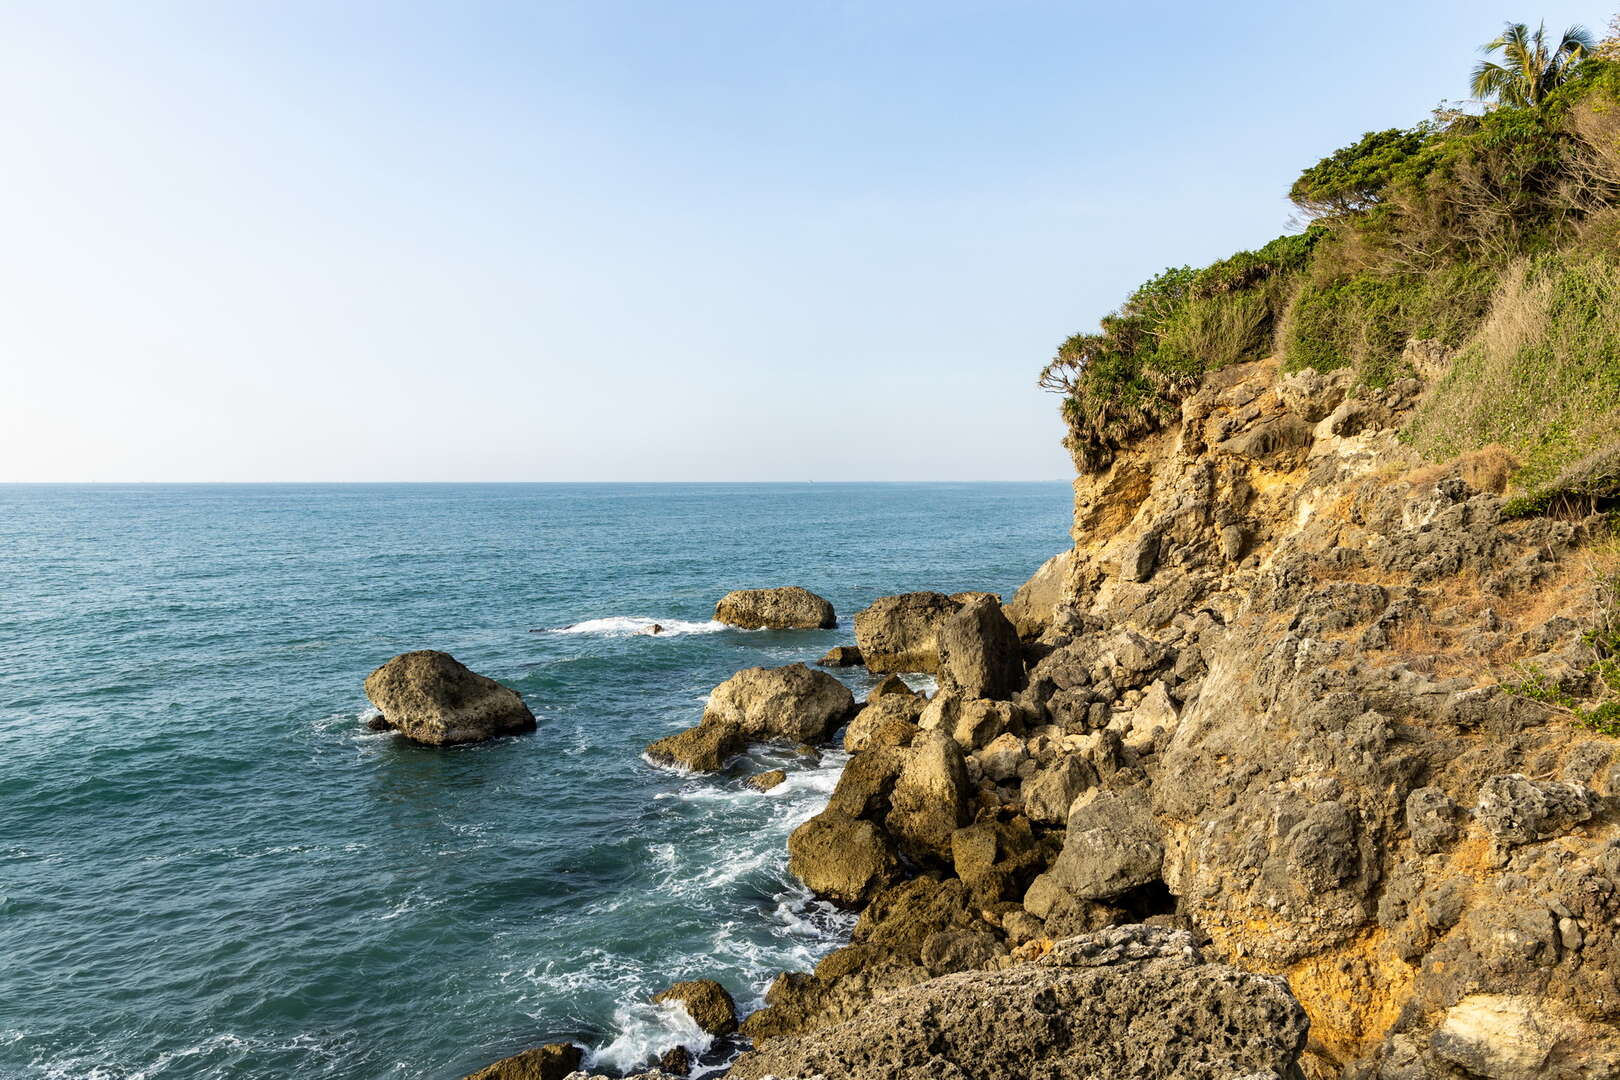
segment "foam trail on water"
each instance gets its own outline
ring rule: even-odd
[[[655,625],[662,628],[658,634],[649,636],[676,636],[717,632],[728,628],[725,624],[712,620],[702,622],[676,619],[659,619],[643,616],[610,616],[585,621],[543,631],[547,633],[564,634],[594,634],[607,637],[621,637],[645,634]]]
[[[587,1056],[587,1063],[591,1069],[607,1068],[622,1073],[636,1069],[677,1045],[684,1046],[695,1060],[708,1050],[714,1040],[691,1017],[682,1005],[667,1002],[659,1005],[637,1003],[622,1006],[615,1011],[614,1026],[619,1033],[611,1042]]]

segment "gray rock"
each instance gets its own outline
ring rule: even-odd
[[[1094,789],[1079,797],[1069,811],[1063,848],[1051,872],[1055,880],[1074,895],[1089,900],[1108,900],[1160,878],[1164,851],[1153,820],[1151,803],[1146,790],[1134,788],[1121,791]]]
[[[1017,631],[1004,615],[1001,604],[992,596],[976,596],[937,624],[935,638],[939,661],[939,679],[942,690],[955,692],[966,698],[1005,699],[1022,686],[1024,675],[1020,641]]]
[[[1061,944],[1042,960],[992,972],[970,971],[947,975],[876,999],[844,1021],[801,1035],[770,1040],[738,1059],[730,1074],[736,1080],[759,1080],[768,1075],[808,1077],[819,1074],[844,1080],[1010,1080],[1020,1076],[1047,1080],[1096,1080],[1103,1077],[1196,1077],[1200,1080],[1253,1080],[1258,1077],[1292,1077],[1308,1031],[1305,1015],[1281,978],[1247,974],[1221,964],[1204,963],[1186,933],[1136,925]]]
[[[1079,795],[1097,784],[1098,778],[1095,769],[1083,758],[1077,755],[1070,755],[1043,770],[1023,786],[1024,812],[1031,821],[1044,824],[1066,824],[1071,805]]]
[[[1415,847],[1420,853],[1431,854],[1442,850],[1453,842],[1459,834],[1458,815],[1459,807],[1437,787],[1423,787],[1415,790],[1407,797],[1405,808],[1405,820]]]
[[[1056,607],[1061,602],[1068,572],[1073,562],[1074,550],[1070,549],[1052,557],[1039,568],[1024,585],[1019,588],[1005,608],[1005,613],[1021,638],[1027,641],[1037,639],[1052,626]]]
[[[1592,817],[1597,807],[1597,797],[1584,784],[1554,781],[1531,781],[1521,773],[1490,778],[1481,788],[1475,816],[1498,843],[1506,846],[1526,844],[1560,835]]]

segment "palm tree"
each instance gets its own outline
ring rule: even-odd
[[[1478,99],[1495,99],[1498,104],[1514,107],[1537,106],[1554,89],[1570,78],[1579,62],[1594,49],[1594,38],[1584,26],[1574,25],[1565,30],[1555,48],[1548,49],[1544,22],[1532,33],[1525,23],[1509,23],[1501,35],[1481,48],[1481,52],[1488,56],[1500,52],[1504,63],[1482,60],[1473,71],[1472,94]]]

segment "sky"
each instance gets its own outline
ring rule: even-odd
[[[1468,0],[1302,4],[931,2],[549,2],[305,0],[0,1],[0,481],[569,481],[1048,480],[1071,476],[1056,405],[1034,380],[1063,337],[1091,327],[1138,283],[1167,265],[1203,264],[1295,229],[1284,193],[1299,170],[1368,130],[1418,122],[1443,100],[1463,99],[1477,47],[1510,19],[1605,26],[1610,6],[1568,2],[1521,10]]]

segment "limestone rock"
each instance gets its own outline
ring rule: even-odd
[[[581,1047],[567,1043],[555,1043],[528,1050],[504,1059],[468,1075],[464,1080],[562,1080],[579,1068],[583,1055]]]
[[[673,1076],[682,1077],[689,1075],[693,1064],[691,1054],[685,1046],[678,1045],[671,1048],[660,1055],[658,1066],[660,1070]]]
[[[913,695],[890,694],[875,699],[859,711],[847,727],[844,738],[844,750],[854,753],[880,746],[908,746],[918,732],[917,721],[925,705],[922,699]]]
[[[908,750],[897,747],[875,746],[854,755],[842,771],[828,802],[828,808],[838,810],[850,816],[880,822],[888,814],[893,788],[910,756]]]
[[[1010,780],[1017,775],[1019,767],[1027,758],[1024,741],[1021,737],[1008,732],[995,738],[974,756],[985,776],[999,783]]]
[[[733,723],[707,720],[680,733],[657,740],[647,747],[647,755],[654,763],[672,765],[696,772],[713,772],[721,770],[729,760],[746,750],[747,742],[740,729]]]
[[[1056,880],[1078,897],[1093,900],[1111,899],[1137,887],[1159,879],[1164,852],[1153,819],[1148,793],[1142,789],[1119,791],[1093,789],[1076,800],[1069,812],[1063,849],[1051,872]]]
[[[787,587],[732,591],[717,603],[714,617],[717,621],[746,629],[826,629],[835,627],[837,623],[833,605],[825,599],[800,587]]]
[[[786,772],[781,769],[774,769],[757,774],[748,778],[747,782],[750,787],[762,792],[774,789],[786,780]]]
[[[960,603],[949,596],[932,592],[916,592],[880,598],[855,615],[855,636],[866,665],[873,672],[921,672],[933,674],[939,670],[939,654],[936,638],[938,623],[958,610]]]
[[[936,731],[922,733],[914,740],[906,762],[894,786],[886,823],[889,833],[898,840],[902,851],[914,858],[950,859],[951,834],[968,820],[968,785],[964,757],[954,739]]]
[[[956,704],[954,720],[948,730],[952,737],[965,752],[983,748],[1003,734],[1016,734],[1022,729],[1012,703],[974,699],[956,702],[941,694],[948,702],[942,710],[942,714],[949,709],[950,704]],[[923,720],[919,716],[919,727]]]
[[[897,674],[888,674],[869,692],[867,700],[870,703],[883,696],[899,694],[914,695],[908,684]]]
[[[1024,673],[1019,635],[1004,614],[999,601],[987,596],[973,598],[936,624],[935,642],[939,661],[938,675],[942,690],[954,691],[966,698],[1005,699],[1023,686]]]
[[[738,672],[713,690],[705,714],[704,721],[730,724],[750,741],[774,740],[801,743],[823,740],[854,708],[854,696],[838,679],[799,663],[778,668],[749,668]]]
[[[1052,624],[1056,607],[1064,598],[1064,589],[1075,552],[1071,549],[1054,556],[1037,569],[1028,581],[1016,591],[1012,600],[1006,605],[1005,613],[1021,638],[1027,641],[1039,638]]]
[[[734,1033],[738,1027],[738,1017],[735,1002],[727,990],[715,980],[702,979],[679,982],[652,997],[653,1003],[679,1002],[701,1029],[714,1037]]]
[[[797,828],[789,837],[789,870],[815,894],[844,904],[857,905],[866,901],[878,890],[896,879],[899,867],[883,835],[872,822],[855,818],[836,809],[827,809]]]
[[[1553,781],[1532,781],[1522,774],[1493,777],[1482,786],[1475,814],[1498,844],[1521,845],[1558,836],[1592,817],[1596,809],[1596,796],[1584,784]]]
[[[365,681],[365,694],[381,712],[388,725],[414,741],[435,745],[466,743],[536,730],[536,720],[517,692],[485,676],[473,672],[445,652],[423,650],[398,655],[371,673]]]
[[[1039,773],[1023,786],[1025,815],[1032,821],[1044,824],[1066,824],[1070,808],[1080,794],[1096,785],[1098,781],[1096,770],[1083,758],[1077,755],[1070,755]]]
[[[946,975],[876,999],[842,1022],[800,1035],[768,1041],[737,1060],[730,1075],[738,1080],[759,1080],[768,1075],[804,1077],[820,1074],[845,1080],[923,1080],[1041,1076],[1042,1080],[1094,1080],[1101,1077],[1197,1077],[1201,1080],[1240,1080],[1292,1076],[1308,1030],[1305,1015],[1281,978],[1247,974],[1221,964],[1204,963],[1186,933],[1136,925],[1061,943],[1043,960],[996,971],[967,971]],[[930,952],[938,957],[961,941],[952,937]]]
[[[817,661],[817,666],[826,667],[856,667],[863,665],[863,659],[859,649],[853,646],[836,646],[832,648]]]

